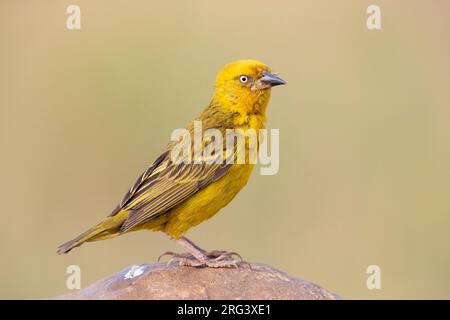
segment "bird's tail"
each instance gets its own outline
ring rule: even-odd
[[[90,239],[90,238],[95,237],[96,233],[95,232],[95,228],[91,228],[70,241],[68,241],[61,245],[57,248],[57,253],[59,254],[63,254],[67,253],[73,249],[74,248],[79,246]]]
[[[57,254],[64,254],[81,245],[85,242],[89,242],[93,241],[102,240],[114,237],[119,234],[120,227],[123,223],[127,216],[126,212],[122,211],[117,214],[117,215],[107,218],[95,226],[86,231],[75,238],[61,245],[57,249]]]

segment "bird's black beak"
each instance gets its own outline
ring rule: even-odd
[[[286,83],[286,82],[275,74],[273,74],[264,70],[263,72],[262,70],[262,75],[263,75],[259,80],[263,83],[270,86],[271,87],[281,85],[285,85]]]

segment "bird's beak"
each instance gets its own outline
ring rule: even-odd
[[[286,82],[275,74],[273,74],[264,70],[262,73],[263,76],[259,79],[262,83],[271,87],[281,85],[285,85],[286,83]]]

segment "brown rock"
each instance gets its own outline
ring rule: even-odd
[[[160,263],[128,267],[122,271],[105,279],[101,280],[82,290],[69,294],[57,297],[56,299],[198,299],[224,299],[228,300],[237,299],[287,299],[302,300],[339,299],[339,297],[315,284],[289,276],[285,273],[263,264],[244,265],[237,268],[197,268],[176,266]]]

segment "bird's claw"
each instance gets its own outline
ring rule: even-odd
[[[163,257],[168,256],[170,257],[169,262],[173,259],[176,258],[188,258],[193,257],[191,254],[187,253],[176,253],[171,251],[167,251],[163,253],[158,257],[157,261],[160,262]]]
[[[235,252],[231,252],[215,250],[208,253],[208,257],[214,257],[215,262],[216,261],[219,261],[229,259],[234,259],[235,257],[241,262],[243,262],[243,258],[242,257],[239,253]]]
[[[231,252],[215,250],[216,251],[206,252],[205,257],[201,259],[195,257],[189,253],[176,253],[169,251],[162,254],[158,257],[158,262],[165,256],[171,256],[166,265],[170,265],[174,262],[180,266],[203,267],[220,268],[231,268],[229,267],[239,268],[240,265],[250,265],[242,259],[242,257],[237,252]]]

